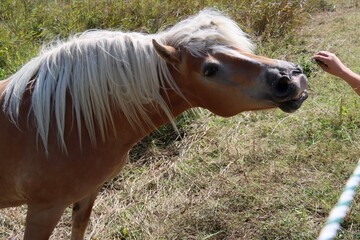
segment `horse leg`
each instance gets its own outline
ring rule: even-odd
[[[84,237],[85,231],[88,224],[92,209],[94,202],[99,191],[99,188],[98,190],[92,193],[78,202],[77,202],[73,204],[72,219],[72,227],[71,240],[82,240]]]
[[[65,205],[58,206],[60,205],[51,206],[35,205],[29,204],[26,219],[26,227],[25,229],[24,240],[34,240],[32,239],[44,240],[48,239],[63,213],[66,207]]]

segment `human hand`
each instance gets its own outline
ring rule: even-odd
[[[342,77],[347,68],[335,54],[330,52],[324,51],[320,51],[313,56],[312,59],[316,61],[323,70],[333,75],[338,77]]]

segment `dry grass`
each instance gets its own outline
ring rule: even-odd
[[[333,0],[336,10],[317,14],[301,30],[298,36],[282,48],[274,48],[269,40],[264,48],[259,48],[259,53],[302,63],[309,76],[310,84],[310,98],[297,113],[289,115],[277,110],[261,112],[244,113],[229,119],[217,117],[205,111],[197,118],[183,119],[179,121],[182,137],[178,138],[169,128],[164,128],[143,141],[132,151],[128,164],[119,176],[105,185],[97,199],[87,233],[87,239],[276,239],[315,239],[320,229],[359,157],[360,143],[360,100],[345,83],[321,72],[308,60],[314,52],[321,49],[335,51],[354,70],[360,71],[360,48],[358,27],[360,23],[359,1]],[[26,207],[0,210],[0,238],[13,237],[17,239],[22,236]],[[360,199],[358,195],[337,239],[360,239]],[[70,233],[71,212],[68,208],[51,239],[67,239]],[[332,5],[326,2],[330,11]]]

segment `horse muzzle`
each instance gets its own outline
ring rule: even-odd
[[[307,79],[302,70],[299,66],[295,65],[286,62],[282,62],[287,64],[287,66],[292,66],[285,69],[283,68],[275,74],[277,75],[275,77],[274,75],[270,84],[272,100],[279,108],[285,112],[290,113],[295,111],[301,107],[302,103],[306,100],[308,96],[306,88],[307,88]]]
[[[300,96],[300,97],[290,100],[286,102],[280,103],[278,107],[283,111],[289,113],[291,113],[295,111],[301,107],[303,102],[308,98],[308,95],[306,90],[304,90]]]

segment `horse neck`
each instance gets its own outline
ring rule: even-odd
[[[178,116],[190,108],[195,107],[183,96],[177,91],[168,86],[165,86],[159,90],[162,97],[166,103],[173,117],[173,119],[169,119],[166,113],[159,108],[156,104],[148,104],[144,106],[148,113],[148,117],[150,120],[151,124],[145,120],[141,120],[139,126],[132,126],[129,121],[125,120],[126,119],[121,112],[117,117],[120,121],[115,121],[117,126],[115,127],[117,132],[117,136],[124,136],[124,129],[126,129],[127,135],[133,137],[129,140],[132,146],[149,134],[163,125],[171,122],[175,124],[174,120]],[[169,66],[169,69],[176,83],[180,81],[182,76],[171,66]],[[180,88],[181,91],[181,85],[178,84]]]

